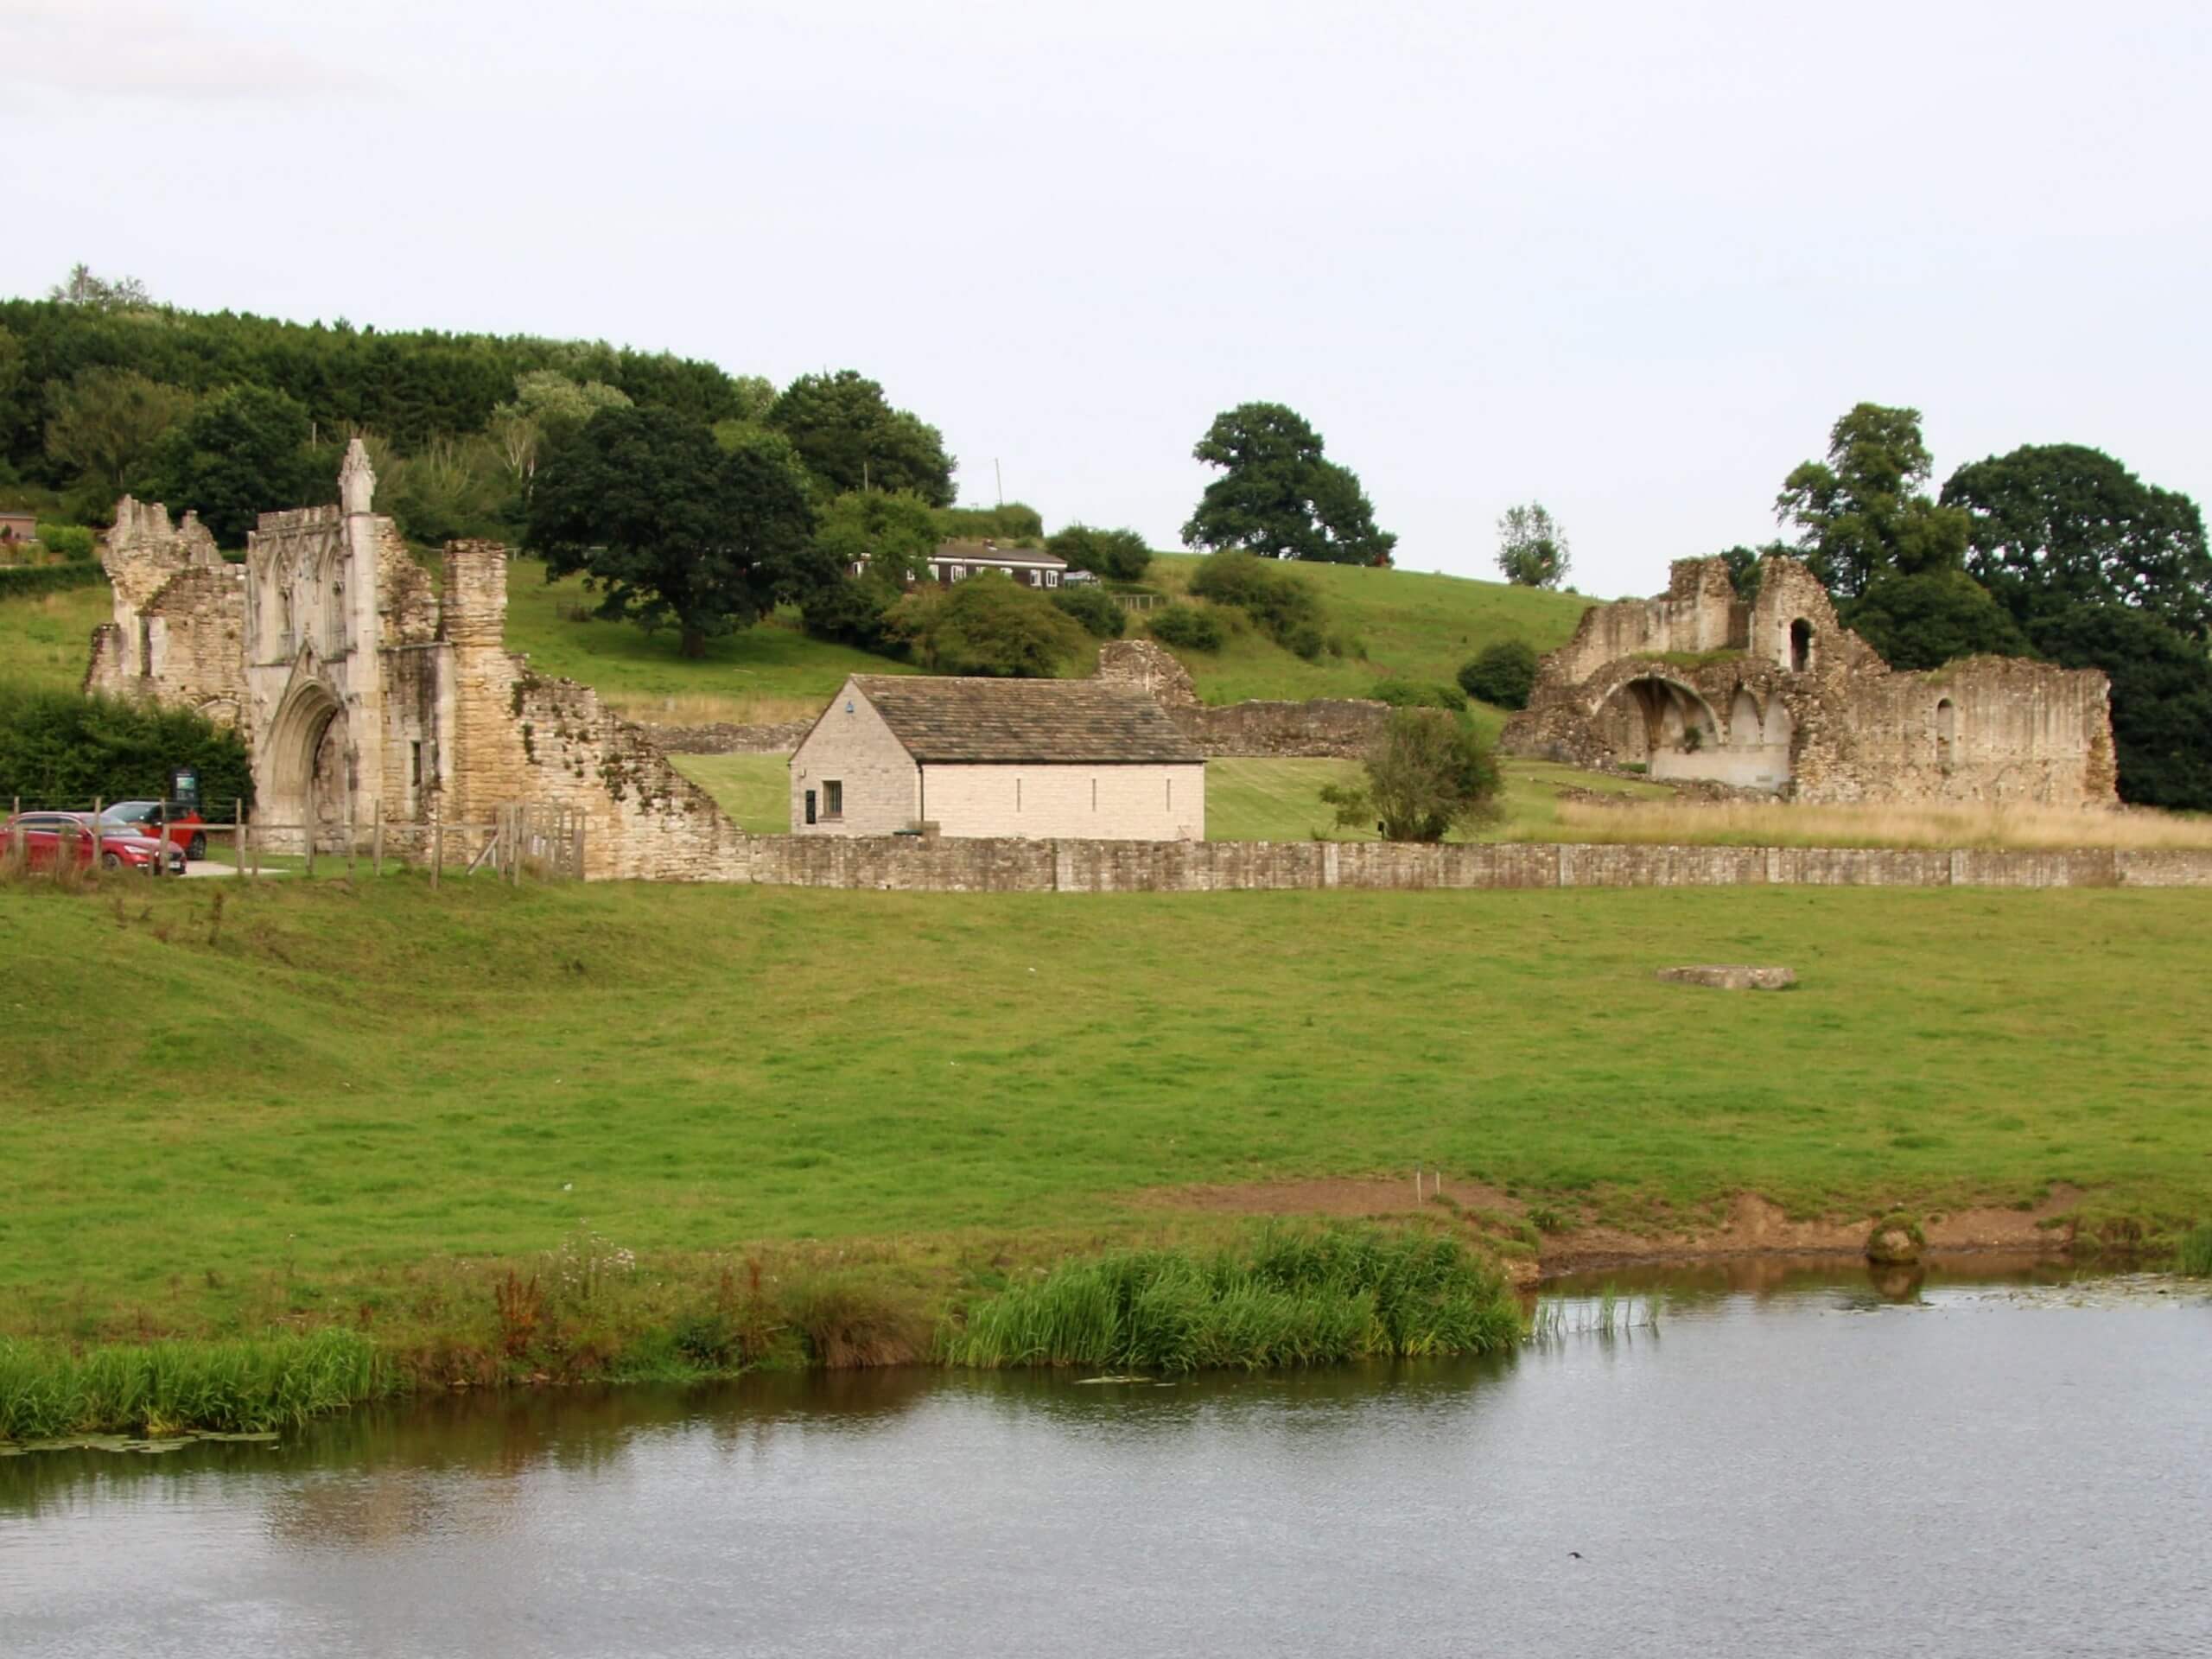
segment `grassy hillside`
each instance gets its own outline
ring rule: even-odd
[[[390,876],[382,881],[130,884],[88,895],[0,885],[0,955],[15,966],[0,1065],[0,1332],[73,1334],[221,1331],[289,1313],[379,1330],[435,1304],[446,1274],[550,1249],[586,1233],[645,1259],[806,1237],[970,1253],[1119,1237],[1151,1224],[1137,1195],[1183,1184],[1403,1171],[1419,1159],[1587,1218],[1684,1217],[1742,1188],[1805,1212],[2031,1200],[2057,1182],[2158,1220],[2212,1215],[2212,1134],[2200,972],[2212,892],[1782,890],[1069,896],[939,895],[643,885],[524,887]],[[1788,995],[1729,996],[1657,982],[1657,966],[1713,959],[1791,963],[1802,985]]]
[[[1489,643],[1522,637],[1544,652],[1566,642],[1591,601],[1578,596],[1450,576],[1338,565],[1294,566],[1294,573],[1318,588],[1326,608],[1330,630],[1348,635],[1363,647],[1365,655],[1305,663],[1254,631],[1245,630],[1220,653],[1180,652],[1205,702],[1366,696],[1378,678],[1392,676],[1451,683],[1459,667]],[[1202,561],[1200,556],[1156,556],[1147,581],[1170,592],[1182,593]]]
[[[110,589],[105,585],[27,598],[0,599],[0,679],[43,689],[76,690],[81,683],[89,661],[91,632],[111,618],[113,604]]]

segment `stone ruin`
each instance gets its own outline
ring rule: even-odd
[[[504,645],[508,552],[495,542],[448,543],[436,575],[415,561],[391,519],[372,511],[375,478],[359,440],[346,449],[336,504],[261,514],[241,565],[226,561],[193,513],[173,525],[165,506],[123,499],[101,552],[113,591],[113,620],[95,630],[86,690],[197,709],[239,729],[251,754],[257,822],[269,826],[271,849],[346,846],[378,825],[394,850],[421,856],[433,825],[484,825],[508,807],[550,809],[581,830],[586,876],[708,877],[726,869],[745,837],[640,729],[605,709],[588,686],[536,675]],[[468,840],[439,838],[448,860],[469,855]]]
[[[1639,769],[1657,780],[1698,779],[1804,802],[2019,802],[2068,806],[2114,805],[2116,774],[2106,675],[2012,658],[1975,657],[1925,672],[1897,671],[1839,620],[1825,590],[1802,561],[1770,557],[1755,601],[1741,600],[1719,558],[1675,562],[1666,594],[1591,607],[1567,645],[1543,657],[1528,709],[1510,719],[1500,741],[1508,752],[1588,767]]]
[[[1170,652],[1148,639],[1109,641],[1100,648],[1096,673],[1098,679],[1138,689],[1160,703],[1173,722],[1208,757],[1252,756],[1355,758],[1365,753],[1381,733],[1391,711],[1388,703],[1367,699],[1317,699],[1306,701],[1254,701],[1211,707],[1201,703],[1189,672]]]

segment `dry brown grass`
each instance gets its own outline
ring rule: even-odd
[[[1548,833],[1564,840],[1592,842],[1849,847],[1974,848],[2047,850],[2082,848],[2212,849],[2212,817],[2167,813],[2147,809],[2088,810],[2023,804],[1808,805],[1779,803],[1637,802],[1616,806],[1562,800]]]
[[[709,694],[660,695],[618,693],[602,696],[602,701],[626,719],[653,725],[690,727],[719,724],[763,726],[811,718],[820,711],[823,700],[765,695],[722,696]]]

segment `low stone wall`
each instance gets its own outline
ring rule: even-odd
[[[763,884],[923,891],[1178,892],[1348,888],[1377,890],[1611,887],[1678,887],[1762,885],[1915,887],[2212,887],[2212,852],[2078,850],[2055,852],[1556,844],[1423,845],[1378,842],[1127,842],[761,836],[747,839],[719,878]]]
[[[1305,702],[1249,701],[1223,706],[1168,707],[1169,718],[1209,757],[1356,758],[1366,753],[1378,737],[1389,713],[1389,705],[1374,700],[1317,699]]]
[[[636,722],[664,752],[675,754],[791,753],[815,722],[810,717],[776,724],[753,726],[715,722],[699,726],[672,726],[642,721]]]

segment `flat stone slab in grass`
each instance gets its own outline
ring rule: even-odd
[[[1736,964],[1711,964],[1673,967],[1656,970],[1661,980],[1732,990],[1780,990],[1794,987],[1797,980],[1793,969],[1787,967]]]

